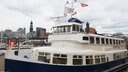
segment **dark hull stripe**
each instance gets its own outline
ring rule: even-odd
[[[5,71],[14,72],[101,72],[103,71],[114,67],[125,63],[128,62],[128,58],[124,58],[119,60],[109,62],[107,63],[92,65],[77,66],[66,66],[58,65],[44,64],[34,63],[21,61],[8,59],[5,59]]]

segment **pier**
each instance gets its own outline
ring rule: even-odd
[[[4,61],[4,53],[0,53],[0,72],[3,72],[4,70],[4,64],[5,66]]]

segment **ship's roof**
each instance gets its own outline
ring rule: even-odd
[[[120,50],[104,51],[99,51],[86,49],[74,48],[70,48],[66,47],[68,48],[64,47],[59,48],[61,47],[37,47],[33,49],[33,51],[44,52],[52,53],[63,54],[72,54],[76,55],[74,54],[79,55],[97,55],[110,53],[119,52],[126,51],[126,49]]]

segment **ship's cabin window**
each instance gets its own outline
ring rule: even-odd
[[[104,44],[105,44],[105,39],[103,38],[101,38],[101,43]]]
[[[121,40],[121,45],[124,44],[124,40]]]
[[[81,28],[81,27],[82,26],[78,25],[73,24],[72,27],[72,31],[79,32],[80,32]]]
[[[116,40],[116,44],[118,44],[118,40]]]
[[[89,38],[84,36],[83,39],[84,40],[89,40]]]
[[[95,62],[96,64],[100,63],[100,57],[101,56],[97,55],[95,57]]]
[[[70,32],[71,28],[71,26],[66,26],[66,32]]]
[[[102,63],[106,62],[106,60],[105,55],[101,55],[101,61]]]
[[[113,38],[113,44],[115,44],[115,40]]]
[[[61,33],[70,32],[71,30],[71,25],[66,25],[68,26],[63,26],[53,27],[53,32],[56,33]]]
[[[110,44],[112,44],[112,39],[110,39]]]
[[[67,55],[63,54],[54,54],[53,57],[53,64],[67,64]]]
[[[121,44],[121,40],[119,40],[119,46]]]
[[[96,37],[96,44],[100,44],[100,38],[98,37]]]
[[[106,39],[106,44],[109,44],[109,42],[107,38]]]
[[[113,55],[113,59],[116,60],[127,57],[127,52],[123,52],[121,53],[114,53]]]
[[[83,59],[81,55],[74,55],[73,58],[73,65],[82,65],[83,63]]]
[[[90,35],[90,43],[95,43],[94,37],[91,37]]]
[[[85,60],[87,65],[88,64],[93,64],[93,56],[89,55],[91,56],[86,56],[86,58],[85,59],[87,60]]]
[[[44,61],[42,62],[50,63],[50,59],[51,57],[50,53],[40,52],[39,51],[38,61]]]

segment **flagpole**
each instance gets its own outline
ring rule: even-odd
[[[71,5],[72,10],[73,8],[73,0],[72,0]],[[73,15],[71,13],[71,19]]]

